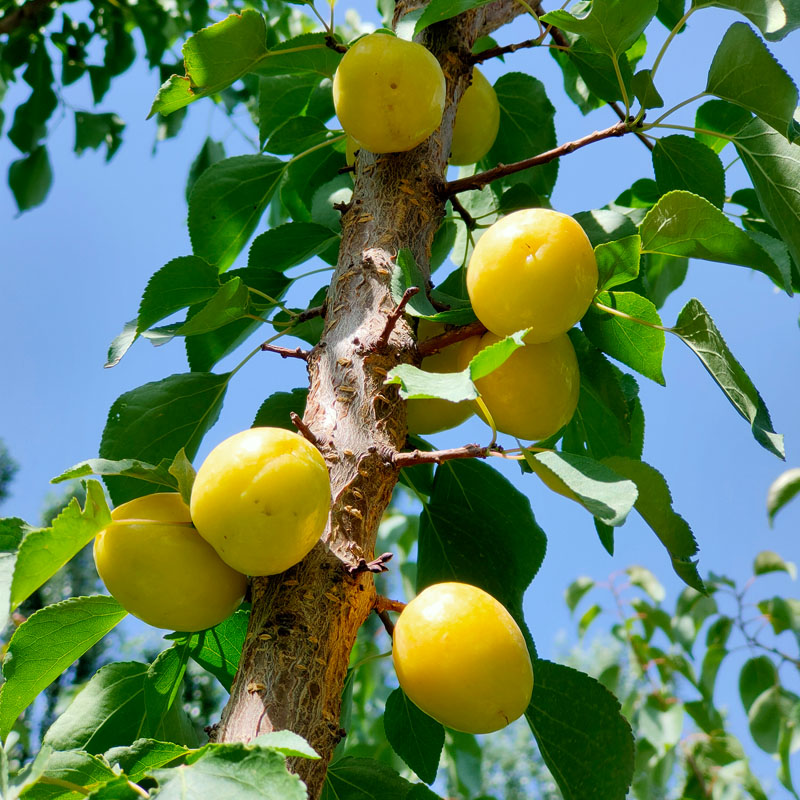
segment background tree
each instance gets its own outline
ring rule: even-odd
[[[425,505],[419,530],[417,586],[453,578],[480,584],[521,619],[521,596],[543,557],[544,539],[523,496],[500,474],[469,457],[513,456],[551,485],[566,480],[568,492],[593,514],[603,545],[613,550],[613,531],[634,503],[665,544],[678,574],[702,594],[692,534],[672,512],[663,477],[641,462],[643,412],[634,378],[612,366],[603,353],[658,381],[665,330],[656,309],[684,276],[687,256],[730,261],[764,272],[787,290],[797,282],[796,146],[791,144],[796,91],[751,28],[739,24],[728,32],[712,63],[706,93],[722,98],[701,106],[698,137],[664,136],[652,150],[656,181],[639,181],[606,209],[579,217],[597,249],[603,291],[574,336],[581,359],[583,389],[578,415],[557,440],[509,453],[476,446],[428,454],[419,440],[406,453],[402,396],[443,394],[435,379],[402,364],[419,359],[408,318],[392,313],[408,288],[426,288],[428,271],[453,247],[454,263],[463,265],[481,225],[517,207],[546,204],[555,180],[553,161],[608,136],[650,136],[669,123],[644,121],[638,109],[661,104],[653,79],[661,54],[647,71],[633,73],[644,44],[639,35],[657,13],[675,36],[687,18],[669,4],[595,2],[586,18],[555,11],[531,45],[554,41],[571,95],[584,108],[620,101],[622,123],[558,148],[542,84],[517,72],[500,79],[501,133],[478,173],[443,181],[455,104],[467,85],[471,63],[498,55],[491,42],[471,45],[521,11],[509,3],[394,11],[397,22],[416,28],[448,76],[448,102],[442,129],[413,152],[376,159],[364,151],[358,158],[352,198],[340,141],[323,124],[332,115],[327,83],[353,30],[308,35],[316,23],[281,5],[270,6],[268,27],[251,11],[187,42],[188,76],[165,82],[153,110],[173,112],[201,95],[222,93],[231,103],[258,104],[259,138],[269,154],[217,161],[219,147],[208,141],[191,176],[189,224],[194,254],[170,262],[152,279],[135,320],[114,344],[108,361],[116,364],[139,334],[157,341],[184,335],[192,372],[129,391],[114,404],[97,460],[65,475],[105,474],[115,504],[153,488],[135,477],[185,491],[191,475],[182,453],[194,454],[235,372],[211,373],[216,363],[269,318],[278,336],[290,332],[312,344],[308,402],[301,391],[275,394],[260,409],[256,423],[290,426],[289,410],[304,415],[305,431],[329,459],[335,498],[326,542],[281,581],[254,580],[250,635],[244,634],[245,608],[212,633],[182,636],[150,665],[116,664],[102,670],[44,738],[58,752],[21,779],[52,787],[55,781],[141,795],[156,781],[162,794],[179,775],[201,782],[219,766],[236,782],[244,760],[262,773],[263,786],[296,785],[275,767],[282,754],[297,757],[303,745],[275,736],[251,747],[216,744],[188,755],[177,745],[196,744],[175,696],[189,656],[230,686],[242,643],[242,660],[216,740],[247,740],[272,726],[302,733],[324,757],[318,762],[294,762],[314,795],[346,796],[353,783],[381,796],[427,793],[371,761],[336,760],[324,789],[325,765],[339,739],[339,698],[346,685],[350,646],[374,602],[369,564],[379,521],[399,476]],[[536,686],[527,718],[564,796],[623,796],[635,764],[627,724],[601,685],[563,666],[535,660]],[[14,635],[0,707],[6,725],[70,660],[117,621],[121,612],[103,598],[43,610]],[[98,485],[90,483],[83,513],[75,503],[50,529],[29,532],[20,521],[7,521],[8,553],[16,562],[9,588],[12,607],[109,520]],[[691,301],[672,330],[696,352],[767,450],[783,452],[762,400],[699,303]],[[406,305],[407,314],[453,324],[461,337],[474,317],[455,277]],[[303,309],[282,309],[288,269],[317,253],[338,265],[332,283]],[[732,141],[753,178],[741,230],[716,209],[727,198],[719,151]],[[21,209],[42,198],[48,172],[38,137],[10,177]],[[408,719],[389,710],[386,722],[406,741],[424,737],[425,762],[410,765],[425,779],[444,732],[427,718]],[[28,673],[47,644],[40,626],[53,614],[62,627],[84,624],[92,634]],[[797,25],[790,8],[764,15],[742,8],[767,38],[779,38]],[[143,686],[141,708],[126,707],[104,727],[94,716],[104,702],[128,695],[130,686]],[[36,19],[19,46],[48,80],[45,45]],[[248,240],[266,206],[272,228],[253,241],[247,268],[227,269]],[[71,543],[45,568],[29,566],[51,539]],[[474,398],[473,373],[446,391],[449,399]],[[66,781],[64,763],[75,758],[94,782]],[[473,368],[488,372],[521,343],[512,337],[493,361]],[[186,322],[153,327],[183,307],[189,309]],[[485,530],[495,533],[493,562],[485,563]],[[133,730],[151,740],[123,753],[109,748],[131,746]],[[140,407],[171,409],[154,425]],[[20,117],[41,124],[38,98]],[[107,765],[117,759],[131,779],[112,777]],[[769,88],[757,97],[750,91],[753,75]],[[310,610],[304,592],[331,602]],[[327,410],[347,409],[333,429]],[[234,48],[242,60],[232,69],[226,48]],[[186,762],[166,772],[150,772],[177,759]],[[391,368],[401,394],[383,382]],[[114,132],[105,127],[101,140],[113,147]],[[778,718],[791,720],[792,709],[783,703]],[[98,27],[100,37],[121,26]],[[244,88],[225,88],[242,77]]]

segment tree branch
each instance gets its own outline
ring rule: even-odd
[[[654,147],[653,143],[649,141],[647,137],[639,131],[635,130],[633,132],[640,141],[651,151],[653,151]],[[623,109],[615,102],[609,102],[608,104],[614,111],[621,121],[625,122],[625,114]]]
[[[310,443],[316,447],[319,447],[319,438],[312,432],[308,426],[296,412],[290,412],[290,418],[292,422],[298,430]]]
[[[520,49],[536,47],[541,45],[541,40],[539,37],[527,40],[509,45],[493,47],[471,56],[471,63],[475,64],[479,64],[491,59],[515,52]]]
[[[627,122],[623,121],[601,131],[596,131],[581,138],[561,145],[553,149],[521,161],[506,165],[500,164],[487,171],[453,181],[445,183],[442,193],[448,198],[457,193],[476,189],[480,190],[493,181],[514,173],[550,162],[595,142],[614,137],[619,137],[631,132]]]
[[[476,226],[476,222],[475,220],[455,195],[453,195],[450,199],[453,208],[461,217],[466,226],[470,231],[474,230]]]
[[[475,322],[467,325],[454,328],[418,344],[417,347],[419,353],[423,358],[435,354],[450,345],[477,335],[482,335],[488,331],[483,324],[479,322]]]
[[[301,312],[293,319],[293,324],[298,324],[317,317],[324,317],[326,313],[326,303],[322,303],[320,306],[312,307]]]
[[[279,354],[283,358],[295,358],[307,361],[309,354],[309,352],[299,347],[291,349],[265,343],[261,345],[261,350]]]
[[[382,595],[376,595],[374,609],[378,612],[390,611],[399,613],[403,611],[407,604],[400,601],[393,600]]]
[[[382,350],[387,344],[392,331],[403,314],[405,307],[412,297],[419,293],[420,287],[409,287],[405,291],[402,297],[396,307],[388,316],[382,332],[376,341],[373,350]]]
[[[21,6],[17,7],[0,18],[0,34],[11,33],[25,22],[30,19],[34,18],[49,5],[55,0],[29,0]]]
[[[396,467],[403,468],[428,463],[440,464],[444,461],[467,458],[487,458],[491,452],[499,452],[499,449],[493,446],[481,446],[477,444],[468,444],[461,447],[435,451],[424,451],[416,450],[408,452],[398,452],[393,454],[392,461]]]

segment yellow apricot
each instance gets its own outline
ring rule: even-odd
[[[407,423],[409,432],[422,435],[436,433],[459,425],[471,416],[475,410],[474,404],[470,401],[455,403],[442,399],[426,398],[407,400]],[[476,336],[449,346],[437,353],[423,359],[419,367],[429,372],[442,374],[461,371],[466,367],[480,337]],[[417,333],[419,343],[445,332],[445,326],[420,319]]]
[[[488,153],[497,137],[500,121],[500,109],[498,99],[494,88],[478,69],[473,68],[472,82],[460,100],[456,115],[452,137],[450,163],[457,166],[476,163]]]
[[[468,584],[451,582],[435,584],[427,588],[408,604],[398,619],[393,636],[393,661],[400,687],[420,709],[450,728],[469,733],[488,733],[504,727],[524,713],[530,701],[533,685],[533,672],[526,644],[520,628],[502,604],[484,590]]]
[[[568,215],[547,209],[519,210],[503,218],[490,227],[477,242],[469,263],[467,273],[467,288],[474,311],[480,321],[492,332],[504,336],[525,328],[532,328],[525,341],[536,343],[549,341],[570,329],[584,315],[592,300],[598,283],[598,273],[595,256],[590,241],[578,222]]]
[[[226,565],[192,525],[189,509],[178,493],[158,493],[141,497],[120,505],[111,512],[112,522],[96,536],[94,544],[94,556],[97,570],[111,595],[130,613],[154,627],[183,631],[203,630],[219,623],[235,611],[243,599],[247,585],[245,576]]]
[[[445,79],[438,61],[424,46],[382,33],[374,33],[364,37],[351,46],[340,62],[333,81],[333,97],[337,116],[343,128],[359,145],[374,153],[385,153],[407,151],[418,145],[437,129],[441,123],[445,100]]]
[[[330,499],[330,482],[326,464],[318,450],[300,435],[281,428],[257,427],[240,432],[223,441],[211,451],[197,472],[190,503],[192,518],[200,535],[210,543],[225,562],[242,573],[258,576],[281,573],[303,559],[322,535],[328,518]]]
[[[579,366],[573,345],[566,334],[561,334],[551,341],[537,344],[527,344],[517,350],[497,369],[475,382],[476,386],[498,430],[523,440],[540,440],[549,437],[570,421],[577,405],[580,386]],[[503,338],[489,332],[483,336],[477,349],[483,349]]]

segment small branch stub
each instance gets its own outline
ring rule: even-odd
[[[368,562],[363,558],[359,558],[357,564],[345,566],[345,570],[351,577],[355,577],[359,574],[366,572],[377,574],[388,571],[387,562],[393,558],[393,553],[387,552]]]
[[[481,336],[488,331],[483,324],[479,322],[475,322],[467,325],[454,328],[417,344],[417,348],[419,353],[423,358],[437,353],[446,347],[450,345],[469,338],[473,336]]]
[[[408,452],[398,452],[393,455],[393,462],[396,467],[402,468],[427,463],[440,464],[444,461],[467,458],[487,458],[491,452],[500,452],[499,448],[492,446],[481,446],[477,444],[468,444],[461,447],[444,450],[430,451],[424,451],[416,450]]]
[[[392,331],[403,314],[405,307],[412,297],[419,293],[420,287],[408,287],[405,291],[396,308],[389,314],[382,332],[376,341],[374,347],[375,350],[382,350],[387,344]]]
[[[307,361],[310,352],[299,347],[291,349],[264,343],[261,347],[262,351],[273,352],[279,354],[283,358],[295,358]]]
[[[310,443],[316,447],[319,447],[319,440],[302,419],[296,412],[290,412],[290,418],[293,424],[298,430]]]

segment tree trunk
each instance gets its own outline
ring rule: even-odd
[[[375,592],[371,574],[363,572],[352,578],[345,568],[372,558],[377,529],[398,477],[390,455],[403,447],[406,433],[404,404],[394,387],[383,386],[387,371],[397,364],[415,360],[414,334],[406,318],[399,319],[385,347],[375,347],[395,305],[390,294],[390,277],[398,249],[409,248],[423,271],[428,269],[432,239],[445,210],[441,195],[457,102],[467,86],[470,72],[468,57],[475,40],[517,15],[519,6],[511,0],[500,0],[425,31],[425,43],[440,61],[447,81],[447,100],[441,129],[410,152],[378,156],[363,151],[359,156],[352,203],[342,216],[343,233],[338,264],[328,292],[325,329],[309,360],[310,391],[304,420],[317,438],[331,475],[332,504],[328,527],[319,545],[299,564],[281,575],[253,579],[253,609],[238,672],[215,736],[218,741],[247,741],[270,730],[289,729],[305,737],[321,756],[320,761],[294,760],[292,766],[307,784],[310,799],[319,798],[332,751],[345,733],[339,726],[341,694],[356,633],[373,608]]]

